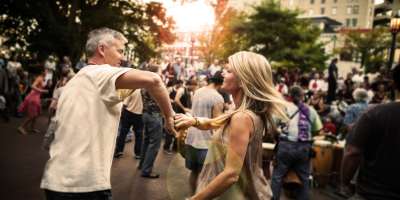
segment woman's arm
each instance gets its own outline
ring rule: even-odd
[[[197,128],[201,130],[207,130],[219,128],[221,125],[221,124],[214,122],[216,121],[215,117],[214,119],[205,118],[201,117],[194,117],[190,115],[186,114],[176,114],[175,119],[175,127],[179,129],[186,129],[192,126]],[[223,115],[225,116],[219,116],[221,117],[225,117],[228,115]]]
[[[174,100],[175,100],[175,102],[180,108],[186,112],[190,111],[190,109],[183,106],[182,102],[180,100],[184,93],[184,90],[186,90],[182,87],[178,89]]]
[[[38,76],[35,80],[31,87],[32,89],[37,91],[43,93],[47,92],[47,90],[39,88],[38,84],[39,86],[39,84],[43,85],[43,81],[44,81],[42,76]]]
[[[211,199],[220,195],[224,192],[231,186],[238,181],[242,168],[247,150],[248,145],[250,136],[253,129],[253,123],[251,117],[243,112],[236,113],[232,116],[228,134],[229,136],[229,141],[227,154],[225,162],[225,167],[223,171],[219,174],[201,191],[194,195],[191,199],[196,200]]]

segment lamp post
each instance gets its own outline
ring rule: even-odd
[[[391,19],[390,24],[390,30],[392,34],[392,39],[390,52],[388,66],[388,70],[390,70],[393,64],[394,56],[396,48],[396,38],[397,34],[400,30],[400,18],[396,17],[395,17]]]

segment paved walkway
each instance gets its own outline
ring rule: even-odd
[[[14,200],[39,200],[44,199],[43,193],[39,186],[45,163],[48,158],[47,152],[41,149],[41,143],[44,132],[47,126],[47,120],[44,116],[39,118],[39,129],[43,132],[39,134],[22,135],[18,133],[16,129],[23,119],[13,119],[8,123],[0,122],[0,145],[1,149],[0,154],[0,178],[1,182],[0,191],[2,195],[1,199]],[[114,200],[132,200],[136,199],[145,200],[181,200],[189,194],[188,178],[189,172],[184,166],[184,161],[179,154],[168,155],[160,151],[157,158],[154,171],[162,176],[158,179],[146,179],[141,177],[136,167],[139,162],[132,157],[132,142],[126,145],[124,155],[121,159],[114,160],[112,168],[112,191]],[[314,190],[312,199],[325,200],[334,200],[318,190]]]

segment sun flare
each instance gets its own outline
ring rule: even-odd
[[[198,32],[206,30],[211,28],[214,23],[215,19],[213,7],[204,0],[189,1],[182,3],[182,1],[164,0],[158,0],[158,2],[162,3],[167,10],[167,14],[175,20],[176,24],[176,30],[180,32]]]

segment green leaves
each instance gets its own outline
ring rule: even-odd
[[[165,8],[159,3],[153,3],[143,4],[128,0],[73,0],[69,1],[47,0],[40,1],[32,0],[7,0],[0,5],[0,16],[6,16],[0,19],[0,30],[3,36],[8,39],[5,44],[9,46],[20,45],[22,51],[38,52],[40,57],[45,58],[49,54],[54,53],[59,56],[68,55],[75,61],[83,54],[84,47],[87,35],[90,30],[101,27],[109,27],[123,32],[132,43],[135,56],[140,60],[146,60],[148,57],[156,55],[156,47],[164,43],[169,43],[173,42],[175,38],[172,32],[174,24],[172,19],[166,17]]]
[[[319,28],[313,26],[310,22],[304,19],[299,19],[297,11],[284,10],[280,8],[279,4],[268,0],[263,2],[260,6],[255,7],[255,12],[249,16],[249,21],[243,23],[241,30],[246,36],[248,38],[250,47],[258,46],[262,47],[253,49],[255,51],[262,54],[275,63],[280,63],[279,66],[286,67],[299,67],[305,70],[313,68],[325,68],[325,62],[328,58],[324,53],[323,48],[323,44],[318,41],[320,34]]]
[[[380,27],[382,28],[376,28],[369,31],[352,31],[345,33],[346,44],[340,51],[342,57],[358,61],[360,62],[361,67],[364,67],[367,72],[379,70],[380,67],[385,65],[386,61],[385,55],[385,51],[390,45],[390,34],[387,28]]]
[[[299,67],[303,69],[320,68],[325,68],[325,61],[329,58],[323,51],[323,44],[318,41],[320,34],[320,30],[312,25],[308,20],[298,18],[299,12],[281,9],[278,3],[269,0],[265,0],[258,6],[253,7],[253,12],[247,14],[232,10],[230,15],[217,23],[217,26],[222,27],[226,30],[224,33],[216,33],[221,35],[222,40],[219,41],[215,39],[210,43],[219,45],[211,48],[212,55],[219,59],[225,59],[230,55],[241,50],[249,50],[257,52],[267,57],[277,67]]]

